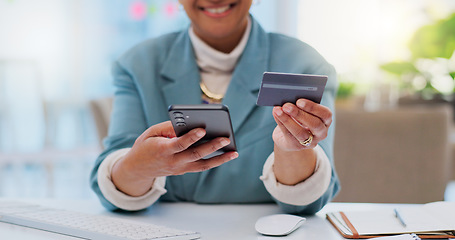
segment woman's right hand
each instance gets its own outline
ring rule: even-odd
[[[228,152],[218,156],[207,159],[202,158],[229,144],[229,138],[221,137],[212,140],[196,147],[190,147],[205,135],[205,130],[201,128],[194,129],[180,137],[176,137],[174,130],[170,121],[166,121],[152,126],[145,131],[142,135],[137,138],[131,150],[120,160],[113,167],[111,177],[114,184],[119,190],[131,196],[141,196],[150,190],[156,177],[175,175],[181,175],[188,172],[201,172],[213,168],[238,157],[238,152]]]

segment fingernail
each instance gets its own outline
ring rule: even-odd
[[[223,146],[225,146],[229,144],[230,143],[229,140],[225,139],[223,139],[220,141]]]
[[[279,116],[281,116],[283,113],[281,109],[280,108],[276,108],[275,113]]]
[[[196,130],[196,136],[199,137],[203,137],[205,134],[206,133],[202,130],[198,130],[197,132]]]
[[[290,113],[292,109],[291,108],[291,107],[287,105],[283,107],[283,111],[287,113]]]
[[[303,101],[297,101],[297,106],[300,108],[304,108],[305,104],[305,102]]]
[[[233,152],[235,153],[231,154],[230,158],[231,160],[236,158],[240,155],[236,152]]]

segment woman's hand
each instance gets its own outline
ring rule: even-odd
[[[287,185],[294,185],[308,178],[313,174],[316,164],[316,154],[313,148],[321,141],[327,137],[328,130],[332,122],[332,113],[330,109],[324,106],[305,99],[299,99],[295,104],[287,103],[280,107],[274,107],[273,111],[273,115],[277,125],[273,133],[275,160],[273,168],[277,181]]]
[[[149,191],[155,178],[160,176],[181,175],[188,172],[201,172],[213,168],[238,157],[238,152],[230,152],[208,159],[201,159],[204,157],[229,144],[229,139],[223,137],[217,138],[196,147],[190,147],[205,135],[205,130],[200,128],[192,130],[186,134],[180,137],[176,137],[171,122],[167,121],[150,127],[140,136],[136,140],[132,148],[125,157],[117,162],[113,167],[112,174],[112,181],[120,191],[132,196],[140,196]]]
[[[273,139],[276,145],[283,150],[288,151],[297,151],[305,149],[313,148],[321,141],[327,137],[328,130],[332,122],[332,113],[329,108],[305,99],[299,99],[296,103],[296,105],[289,103],[284,104],[282,107],[274,107],[273,111],[273,115],[278,125],[273,134]],[[303,144],[310,139],[312,142],[307,145]]]

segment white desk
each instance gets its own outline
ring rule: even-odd
[[[186,230],[197,231],[202,234],[202,239],[215,240],[231,240],[254,239],[263,240],[277,239],[281,240],[298,239],[322,239],[326,240],[339,239],[344,239],[330,224],[325,218],[325,213],[337,210],[369,209],[374,208],[388,208],[392,206],[386,204],[364,204],[342,203],[330,203],[315,216],[308,217],[306,223],[296,231],[286,237],[275,238],[263,236],[255,232],[254,225],[259,217],[281,212],[276,204],[234,205],[200,205],[192,203],[159,203],[145,211],[130,213],[115,213],[109,212],[102,207],[98,201],[93,200],[21,200],[21,201],[31,202],[45,206],[102,215],[113,216]],[[43,239],[78,239],[75,238],[12,225],[4,223],[0,223],[0,227],[1,239],[13,239],[17,240],[28,239],[38,240]]]

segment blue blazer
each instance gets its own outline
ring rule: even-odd
[[[264,71],[329,75],[329,79],[321,103],[334,111],[334,99],[337,86],[335,69],[324,60],[318,52],[308,45],[296,39],[273,33],[266,33],[252,17],[252,27],[249,39],[244,51],[239,60],[222,103],[229,107],[239,154],[239,158],[208,171],[167,177],[166,185],[167,193],[159,199],[163,201],[193,201],[199,203],[252,203],[277,202],[284,212],[303,214],[313,214],[322,208],[339,191],[339,181],[334,169],[330,185],[322,197],[308,206],[294,206],[277,201],[266,190],[260,178],[264,163],[273,150],[272,132],[276,126],[272,113],[272,107],[258,107],[256,101],[263,73]],[[132,147],[136,138],[145,130],[152,125],[169,120],[167,109],[170,104],[201,104],[200,75],[187,29],[142,42],[123,55],[113,66],[114,84],[116,88],[113,109],[108,137],[103,141],[106,148],[97,160],[91,175],[92,188],[106,208],[113,210],[118,209],[105,199],[100,191],[97,180],[97,171],[100,164],[108,154],[121,148]],[[331,125],[327,138],[319,143],[333,164],[333,145],[335,124]]]

